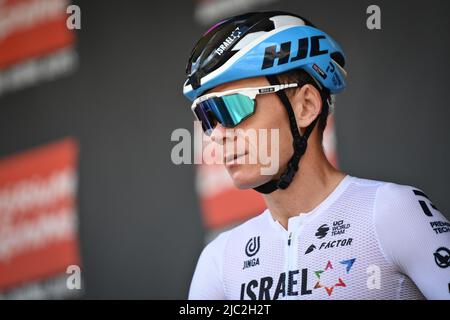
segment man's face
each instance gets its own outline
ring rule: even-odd
[[[287,118],[287,112],[276,94],[263,94],[256,97],[255,112],[234,128],[225,128],[218,124],[210,136],[212,141],[221,145],[224,151],[224,162],[227,170],[233,180],[235,186],[242,189],[253,188],[271,180],[275,177],[279,178],[279,172],[283,172],[289,159],[293,152],[292,143],[292,138]],[[270,85],[264,76],[256,78],[244,79],[217,86],[208,92],[220,92],[234,89],[265,86]],[[274,134],[278,130],[278,135]]]

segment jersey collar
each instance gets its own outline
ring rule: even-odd
[[[327,210],[331,204],[335,202],[340,195],[345,191],[353,178],[352,176],[346,175],[339,183],[331,193],[319,204],[312,210],[308,212],[301,212],[296,216],[289,218],[288,223],[288,230],[285,229],[278,221],[274,219],[268,208],[263,213],[269,221],[270,225],[278,231],[286,232],[291,231],[297,229],[301,226],[309,222]]]

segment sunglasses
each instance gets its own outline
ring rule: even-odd
[[[242,88],[221,92],[211,93],[198,97],[193,103],[191,108],[198,120],[201,121],[203,130],[206,135],[210,135],[218,123],[227,128],[233,128],[239,124],[254,113],[256,102],[256,96],[262,94],[274,93],[284,89],[299,87],[297,83],[284,84],[250,88]]]

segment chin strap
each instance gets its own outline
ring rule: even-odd
[[[268,194],[278,189],[286,189],[291,183],[295,175],[299,168],[299,163],[301,158],[305,152],[307,147],[307,141],[317,122],[320,116],[320,114],[316,118],[305,130],[303,135],[300,134],[292,106],[284,90],[281,90],[276,93],[284,106],[288,114],[290,127],[293,138],[293,146],[294,152],[288,163],[285,171],[281,176],[279,180],[272,180],[253,189],[264,194]],[[266,77],[271,85],[278,85],[279,82],[276,76],[272,75]],[[328,112],[328,102],[322,107],[322,112]],[[322,101],[329,101],[325,97],[321,90]]]

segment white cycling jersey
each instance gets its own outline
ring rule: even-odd
[[[312,211],[289,218],[287,230],[276,221],[268,210],[240,225],[221,234],[204,249],[198,261],[189,292],[189,299],[341,299],[450,299],[450,224],[421,190],[410,186],[358,178],[347,175],[327,198]]]

